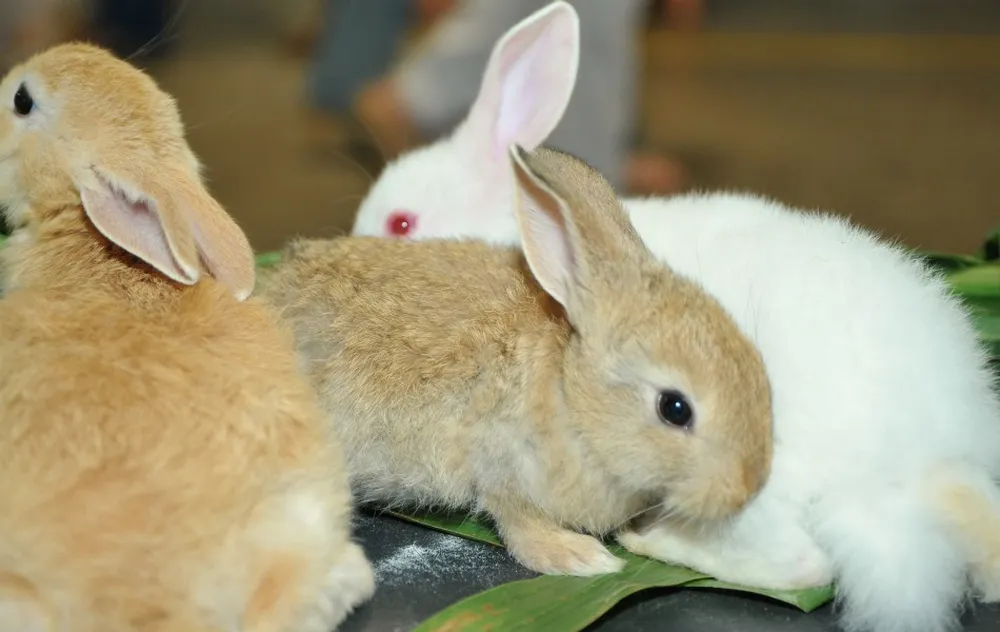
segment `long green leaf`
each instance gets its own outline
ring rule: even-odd
[[[415,515],[390,511],[389,514],[401,519],[455,535],[500,547],[504,546],[495,531],[478,519],[468,516],[440,514],[427,514]],[[771,591],[721,582],[707,578],[688,585],[754,593],[796,606],[808,612],[824,604],[832,598],[832,587],[827,587],[798,591]],[[650,560],[633,555],[617,545],[611,545],[610,550],[624,559],[645,562]],[[658,566],[668,569],[677,568],[656,561]]]
[[[835,589],[832,585],[796,591],[776,591],[744,587],[735,589],[729,584],[710,579],[695,580],[684,585],[685,588],[708,588],[722,590],[734,590],[757,594],[763,596],[795,606],[804,612],[809,613],[832,601],[835,595]]]
[[[536,629],[557,632],[575,632],[583,629],[628,596],[644,590],[669,587],[704,588],[753,593],[792,605],[808,613],[833,599],[834,592],[832,586],[802,591],[770,591],[718,581],[697,572],[632,554],[616,544],[609,549],[627,562],[620,573],[587,578],[543,575],[532,579],[509,583],[478,594],[450,606],[422,624],[417,630],[423,632],[438,630]],[[415,515],[391,512],[394,516],[438,530],[497,546],[503,546],[494,531],[478,520],[469,516],[437,514]]]
[[[475,595],[459,602],[439,612],[416,628],[415,632],[465,632],[497,630],[535,630],[549,632],[575,632],[584,629],[626,597],[637,592],[651,588],[679,586],[705,577],[691,570],[663,565],[651,560],[642,560],[635,563],[630,563],[619,573],[595,577],[547,576],[511,582]]]

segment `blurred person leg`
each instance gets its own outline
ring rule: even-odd
[[[439,136],[463,117],[475,99],[482,73],[493,45],[505,31],[527,15],[546,4],[548,0],[461,0],[440,20],[407,57],[387,75],[367,87],[356,100],[355,107],[358,116],[369,128],[379,146],[389,159],[427,139]]]
[[[549,137],[547,144],[582,157],[606,176],[612,184],[624,192],[667,194],[683,188],[687,174],[681,165],[651,151],[637,149],[640,138],[640,102],[642,75],[642,66],[638,48],[640,35],[645,25],[649,2],[645,0],[617,0],[613,2],[598,0],[572,0],[580,16],[581,30],[580,64],[574,93],[561,122]]]
[[[636,125],[639,69],[635,38],[643,26],[648,0],[574,0],[581,21],[581,57],[576,88],[562,120],[546,143],[581,157],[605,175],[617,188],[650,193],[668,193],[683,187],[684,168],[653,153],[632,153],[631,148]],[[391,158],[429,138],[436,138],[462,119],[475,99],[483,71],[494,43],[513,25],[546,4],[549,0],[464,0],[451,11],[394,73],[370,86],[360,96],[356,105],[358,117],[368,125],[381,149]]]
[[[308,90],[311,104],[322,111],[337,114],[349,113],[354,97],[363,86],[386,73],[395,59],[399,45],[413,20],[413,0],[326,0],[320,37],[307,73]]]

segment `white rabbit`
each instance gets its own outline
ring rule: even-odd
[[[564,113],[575,84],[579,55],[579,18],[572,5],[559,0],[543,7],[512,27],[493,47],[478,96],[467,117],[449,138],[412,151],[387,166],[362,203],[352,232],[357,235],[376,236],[462,236],[471,234],[509,244],[519,243],[518,230],[513,211],[515,195],[508,152],[509,145],[517,144],[529,151],[538,147],[556,127]],[[463,174],[467,177],[447,177],[443,181],[442,174]],[[481,186],[486,183],[493,184],[488,190]]]
[[[722,193],[624,201],[635,227],[653,252],[679,273],[698,282],[721,303],[762,352],[774,389],[775,445],[771,476],[760,495],[721,532],[688,527],[651,515],[619,538],[632,551],[696,568],[723,580],[768,588],[800,588],[836,582],[846,629],[885,632],[942,632],[955,626],[962,600],[973,591],[984,601],[1000,601],[1000,412],[996,384],[967,313],[943,281],[905,251],[836,216],[799,211],[754,195]],[[403,156],[387,168],[361,206],[354,233],[412,238],[466,237],[511,244],[519,242],[513,212],[514,183],[501,153],[491,151],[512,141],[537,147],[557,123],[571,92],[577,64],[576,42],[553,41],[544,27],[545,15],[536,15],[518,25],[496,44],[476,104],[452,136]]]

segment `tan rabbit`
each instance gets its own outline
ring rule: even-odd
[[[529,155],[514,148],[511,155],[520,189],[518,216],[526,254],[473,241],[398,241],[360,237],[295,242],[268,284],[267,294],[296,330],[298,344],[346,446],[355,492],[365,499],[391,504],[471,508],[491,515],[512,554],[524,565],[539,572],[585,575],[614,572],[624,564],[591,535],[606,535],[648,508],[660,506],[679,519],[697,522],[723,519],[743,507],[768,477],[772,438],[769,382],[757,351],[712,298],[653,259],[629,224],[610,185],[597,173],[574,158],[545,149]]]
[[[97,48],[70,43],[50,49],[11,71],[0,87],[0,200],[15,231],[3,252],[5,297],[0,302],[0,615],[0,629],[24,631],[327,632],[373,592],[373,573],[362,551],[350,538],[350,497],[343,458],[307,379],[300,374],[291,335],[252,293],[255,278],[251,248],[240,229],[205,189],[173,101],[140,71]]]

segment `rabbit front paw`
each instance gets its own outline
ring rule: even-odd
[[[601,542],[594,537],[559,528],[541,530],[542,529],[509,530],[506,539],[507,546],[513,556],[524,566],[539,573],[584,576],[591,576],[618,572],[623,568],[625,561],[612,554]]]
[[[661,525],[649,529],[641,533],[630,530],[619,533],[617,539],[626,549],[635,554],[686,567],[726,582],[770,590],[797,590],[827,585],[833,581],[833,568],[827,556],[815,546],[803,544],[797,547],[789,540],[786,547],[767,553],[753,548],[752,542],[742,547],[739,542],[706,541],[673,531]]]

